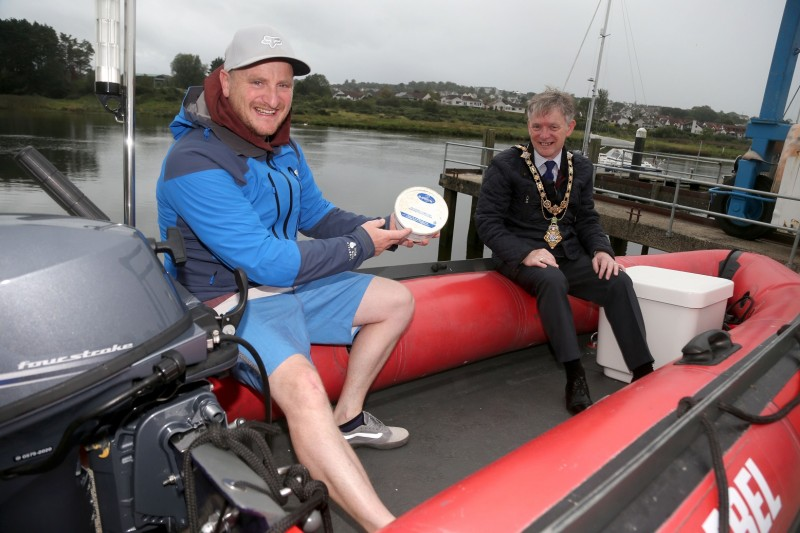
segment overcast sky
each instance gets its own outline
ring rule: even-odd
[[[539,92],[549,85],[566,89],[578,96],[589,96],[596,70],[607,0],[520,1],[430,0],[300,0],[277,2],[266,0],[137,0],[136,5],[136,71],[141,74],[170,73],[170,61],[179,53],[197,54],[206,65],[221,55],[237,28],[262,23],[278,28],[315,73],[323,74],[333,85],[348,79],[369,82],[449,81],[468,86],[491,86],[507,90]],[[686,108],[707,105],[715,110],[755,115],[759,113],[785,0],[612,0],[598,87],[609,91],[610,100]],[[0,0],[0,19],[16,18],[46,24],[61,32],[96,45],[95,0]],[[797,98],[785,117],[797,121]],[[788,97],[791,101],[800,76],[796,75]]]

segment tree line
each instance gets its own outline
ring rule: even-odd
[[[81,96],[94,93],[93,47],[87,40],[80,41],[67,34],[57,32],[49,26],[16,19],[0,20],[0,94],[39,95],[54,98],[65,98]],[[394,107],[406,105],[406,101],[391,101],[395,94],[402,92],[428,92],[436,102],[440,94],[447,93],[474,94],[488,98],[495,88],[461,86],[452,82],[412,82],[397,84],[385,84],[347,80],[338,87],[344,90],[360,90],[378,87],[377,101],[358,104],[349,104],[333,101],[330,83],[323,74],[313,74],[296,81],[295,94],[299,99],[312,103],[320,110],[325,103],[330,107],[358,107],[367,112],[376,107]],[[153,85],[137,85],[137,93],[146,98],[153,95],[165,99],[178,99],[186,87],[202,84],[205,77],[224,62],[223,57],[217,57],[208,64],[203,63],[198,55],[178,53],[170,64],[171,76],[164,81],[162,93],[152,93]],[[741,123],[740,115],[715,111],[708,106],[699,106],[688,110],[661,106],[661,113],[676,118],[727,124]],[[600,89],[595,105],[595,117],[602,117],[621,108],[624,104],[611,101],[607,90]],[[438,109],[430,103],[418,106],[436,117],[445,118],[450,113]],[[590,99],[577,97],[579,116],[586,116]],[[534,93],[518,96],[523,102]]]
[[[62,98],[81,95],[93,92],[94,75],[92,63],[94,52],[92,45],[87,40],[80,41],[65,33],[57,33],[51,26],[14,19],[0,19],[0,93],[20,95],[31,94],[55,98]]]

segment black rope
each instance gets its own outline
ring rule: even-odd
[[[286,486],[300,500],[301,505],[270,526],[269,532],[283,532],[305,520],[312,511],[319,508],[323,519],[324,531],[328,532],[332,530],[327,487],[323,482],[311,479],[307,469],[301,465],[292,465],[284,475],[280,474],[274,463],[271,451],[265,439],[265,433],[275,433],[279,431],[273,426],[261,423],[248,422],[234,429],[218,426],[210,427],[193,442],[183,456],[183,471],[188,519],[190,531],[199,531],[199,522],[195,481],[190,450],[196,447],[209,443],[221,449],[230,451],[244,462],[267,484],[268,490],[240,481],[236,483],[265,493],[283,507],[288,501],[288,496],[281,495],[281,490]]]
[[[323,511],[323,518],[324,532],[332,531],[332,523],[328,506],[328,493],[326,485],[318,480],[311,479],[307,469],[301,465],[297,464],[291,466],[285,474],[284,482],[303,504],[292,515],[288,515],[277,522],[270,531],[285,531],[298,523],[297,516],[303,518],[319,507]]]
[[[718,531],[729,531],[729,509],[727,477],[724,464],[723,454],[716,429],[705,413],[700,418],[709,441],[715,478],[718,490],[719,520]],[[763,425],[776,422],[786,417],[796,407],[800,404],[800,395],[798,395],[775,413],[768,415],[757,415],[746,412],[730,404],[718,401],[717,406],[721,411],[726,412],[750,424]],[[678,416],[680,417],[697,404],[698,400],[688,397],[679,400]]]
[[[729,532],[729,505],[727,475],[725,470],[724,459],[719,437],[713,424],[704,412],[700,417],[709,445],[715,479],[717,486],[719,514],[719,522],[718,531]],[[682,416],[698,403],[698,400],[690,397],[684,397],[679,401],[678,416]]]
[[[740,419],[752,424],[760,425],[769,424],[780,420],[784,418],[796,407],[800,404],[800,395],[798,395],[783,407],[776,412],[770,415],[755,415],[744,411],[730,404],[720,402],[718,407],[722,410]]]

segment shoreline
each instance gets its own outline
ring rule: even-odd
[[[403,116],[386,116],[382,114],[360,113],[338,109],[330,111],[326,109],[321,112],[303,112],[303,106],[309,103],[298,98],[292,117],[293,122],[298,125],[383,131],[424,135],[451,136],[458,139],[482,140],[487,129],[494,130],[494,139],[516,142],[527,138],[527,129],[524,123],[524,115],[520,115],[520,126],[510,126],[504,123],[494,123],[490,120],[471,121],[467,120],[425,120],[413,119]],[[749,143],[740,139],[709,139],[705,136],[692,139],[651,137],[647,139],[646,151],[679,155],[698,156],[707,157],[732,158],[747,151]],[[79,98],[65,99],[53,99],[37,96],[0,94],[0,111],[21,111],[108,114],[94,95],[85,95]],[[180,100],[145,97],[137,101],[137,115],[152,118],[162,117],[168,121],[177,113]],[[635,131],[620,130],[610,132],[595,130],[596,135],[609,136],[631,141],[635,140]],[[570,145],[580,147],[583,141],[582,128],[577,128],[570,140]],[[318,108],[314,104],[307,108]]]

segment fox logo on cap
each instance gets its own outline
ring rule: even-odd
[[[266,34],[261,41],[261,45],[262,44],[270,46],[270,48],[274,48],[283,44],[281,37],[273,37]]]
[[[228,71],[246,67],[267,60],[282,60],[291,64],[294,76],[302,76],[310,73],[310,68],[306,63],[296,57],[289,41],[278,31],[268,26],[256,26],[241,29],[235,33],[233,39],[226,49],[225,54],[224,69]]]

